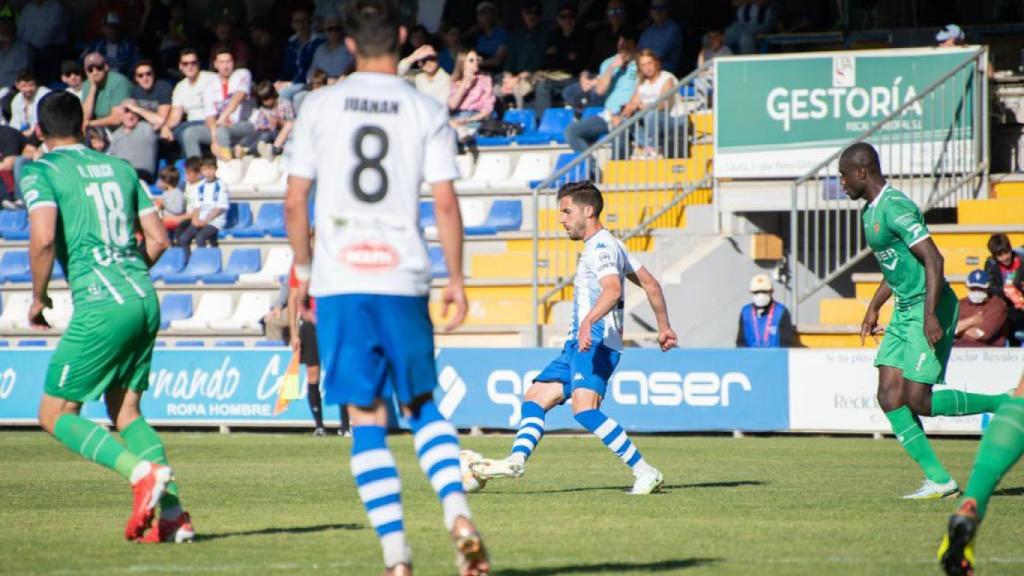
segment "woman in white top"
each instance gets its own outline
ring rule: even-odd
[[[677,80],[672,73],[662,70],[660,59],[651,49],[643,49],[637,56],[638,81],[632,98],[623,109],[622,116],[628,117],[640,110],[648,108],[665,95],[676,90]],[[640,158],[654,158],[659,157],[658,147],[666,148],[667,135],[674,134],[683,116],[678,96],[665,99],[658,106],[658,112],[642,122],[636,135],[637,150],[635,155]]]

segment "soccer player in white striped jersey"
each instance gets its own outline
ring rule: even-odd
[[[527,392],[521,410],[519,429],[509,456],[500,460],[482,459],[469,464],[472,472],[480,478],[521,477],[525,471],[525,463],[536,447],[544,433],[544,419],[547,411],[571,398],[575,418],[582,426],[595,435],[633,471],[635,479],[631,493],[641,495],[658,491],[663,484],[662,474],[647,462],[622,428],[599,409],[610,377],[617,364],[623,348],[624,279],[628,278],[643,288],[656,315],[660,348],[666,351],[676,346],[677,337],[670,325],[661,286],[647,270],[629,255],[624,245],[601,225],[600,216],[603,206],[603,196],[592,182],[566,184],[558,192],[560,221],[571,239],[584,241],[574,281],[574,313],[568,339],[560,356],[541,372]]]
[[[286,203],[287,228],[294,258],[300,314],[310,294],[316,297],[316,325],[327,403],[347,405],[352,428],[351,470],[370,521],[381,543],[387,575],[412,574],[412,561],[404,528],[400,480],[386,441],[388,405],[394,393],[409,420],[419,461],[441,501],[445,524],[453,538],[460,575],[485,575],[490,567],[482,540],[470,517],[470,511],[461,480],[458,439],[455,428],[441,416],[431,396],[437,383],[428,299],[431,277],[426,245],[418,227],[420,185],[424,180],[431,185],[441,243],[450,277],[443,295],[445,308],[456,307],[449,329],[462,322],[467,309],[462,272],[462,223],[452,181],[457,178],[455,135],[448,125],[448,111],[397,76],[398,50],[405,37],[393,0],[348,0],[344,9],[347,48],[356,55],[356,71],[341,83],[313,92],[305,101],[294,130]],[[316,238],[311,259],[307,200],[314,180],[317,184],[315,218]]]

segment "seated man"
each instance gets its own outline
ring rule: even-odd
[[[140,178],[148,183],[153,183],[156,170],[158,141],[156,132],[146,123],[141,121],[140,115],[133,109],[125,108],[121,113],[122,125],[111,134],[109,147],[107,151],[110,155],[127,160],[136,170]]]
[[[679,60],[682,52],[683,44],[682,32],[679,27],[671,18],[671,8],[668,0],[653,0],[649,9],[651,22],[643,32],[639,40],[638,47],[642,49],[651,49],[661,61],[663,69],[674,74],[679,72]]]
[[[189,225],[178,234],[178,244],[189,257],[192,240],[196,241],[197,247],[218,246],[218,233],[226,226],[227,214],[230,204],[228,187],[217,178],[217,159],[205,156],[200,162],[200,169],[203,179],[195,189],[196,197],[195,207],[192,212]]]
[[[115,128],[121,124],[121,103],[130,97],[131,89],[131,83],[125,76],[118,72],[110,69],[104,56],[96,51],[86,55],[84,62],[87,79],[82,86],[83,106],[87,127]]]
[[[230,46],[221,44],[213,49],[213,64],[217,72],[215,80],[207,85],[207,90],[203,96],[205,124],[191,126],[183,131],[182,144],[186,157],[201,156],[201,144],[208,144],[215,156],[230,161],[232,146],[245,137],[255,132],[254,126],[247,120],[252,110],[242,104],[248,99],[251,88],[251,75],[247,69],[241,68],[236,69]]]
[[[636,32],[622,30],[618,40],[618,53],[603,62],[594,89],[597,94],[605,97],[604,108],[601,114],[573,122],[566,130],[565,135],[568,143],[575,152],[582,152],[598,141],[605,134],[621,122],[620,112],[631,98],[637,83],[637,66],[634,58],[636,51]]]
[[[966,282],[968,290],[967,296],[959,301],[959,315],[955,330],[956,337],[953,346],[964,347],[1004,347],[1006,342],[1007,322],[1007,307],[1001,298],[990,296],[988,292],[989,276],[984,270],[974,270],[969,275]]]
[[[795,343],[795,336],[791,318],[785,306],[773,299],[773,287],[771,279],[765,274],[758,274],[751,279],[750,288],[752,302],[744,306],[741,311],[736,341],[736,347],[765,348],[793,347]]]
[[[40,87],[31,69],[27,68],[19,71],[15,85],[17,92],[11,102],[11,118],[10,125],[21,132],[30,144],[34,146],[41,144],[35,134],[35,129],[38,123],[36,111],[38,103],[45,95],[49,93],[50,89],[44,86]]]

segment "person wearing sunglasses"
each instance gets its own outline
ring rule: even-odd
[[[121,103],[130,97],[131,91],[131,83],[128,78],[115,70],[110,69],[104,56],[98,52],[89,52],[84,59],[84,66],[87,79],[83,85],[83,107],[87,127],[115,128],[121,124]]]
[[[451,92],[452,83],[450,75],[440,66],[438,53],[434,46],[428,43],[420,46],[408,56],[399,61],[398,68],[399,75],[407,78],[411,77],[413,83],[419,92],[429,96],[446,106]]]
[[[66,60],[62,62],[60,70],[60,78],[64,86],[64,90],[75,95],[81,100],[85,97],[82,90],[85,76],[83,67],[76,60]]]
[[[121,104],[127,109],[135,113],[155,131],[159,132],[167,121],[171,112],[172,96],[172,89],[169,83],[156,77],[155,67],[152,61],[143,59],[137,62],[134,67],[133,77],[135,82],[131,90],[131,97]]]
[[[590,71],[597,71],[604,60],[614,55],[617,51],[617,40],[619,34],[626,24],[627,20],[627,11],[624,0],[608,0],[605,12],[605,23],[591,33],[592,40],[584,68]]]
[[[171,105],[168,119],[160,129],[160,138],[166,141],[182,142],[184,130],[192,126],[202,126],[205,121],[204,101],[206,92],[216,82],[217,74],[201,69],[199,56],[197,50],[186,47],[179,52],[178,68],[184,77],[174,87],[171,97]]]
[[[1010,239],[1005,233],[992,234],[987,245],[991,256],[986,260],[985,269],[989,279],[989,294],[1003,299],[1007,306],[1009,327],[1009,347],[1019,347],[1024,339],[1020,337],[1024,331],[1024,263],[1020,254],[1013,250]]]
[[[790,314],[784,305],[773,299],[773,283],[767,274],[757,274],[750,281],[751,303],[744,306],[741,310],[736,341],[737,348],[766,348],[793,347],[795,340],[794,331]]]
[[[458,54],[454,71],[451,78],[451,91],[448,101],[448,106],[451,117],[450,125],[458,132],[460,140],[467,140],[473,136],[483,120],[490,116],[494,109],[495,97],[492,78],[480,70],[482,58],[474,49]]]
[[[318,46],[313,56],[312,62],[309,68],[311,77],[313,71],[318,69],[326,72],[328,77],[341,77],[348,74],[354,66],[354,58],[344,44],[344,35],[340,18],[336,16],[329,16],[324,20],[323,29],[326,36],[326,41]],[[307,83],[311,85],[311,78],[307,78]]]
[[[662,69],[673,74],[677,72],[683,43],[682,33],[678,25],[671,18],[671,7],[668,0],[652,0],[649,10],[650,23],[642,33],[638,45],[639,50],[648,49],[656,54],[662,65]]]

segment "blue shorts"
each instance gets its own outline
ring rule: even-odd
[[[576,339],[565,343],[561,354],[534,378],[534,382],[560,382],[563,386],[563,395],[565,400],[571,399],[573,390],[580,388],[589,389],[604,397],[608,382],[619,360],[621,353],[598,343],[593,343],[588,351],[580,353]]]
[[[437,385],[433,340],[433,327],[428,312],[428,297],[358,294],[345,294],[317,298],[317,336],[321,361],[325,375],[323,380],[326,403],[370,407],[379,399],[389,400],[393,391],[400,404],[407,405],[420,396],[431,394]]]

